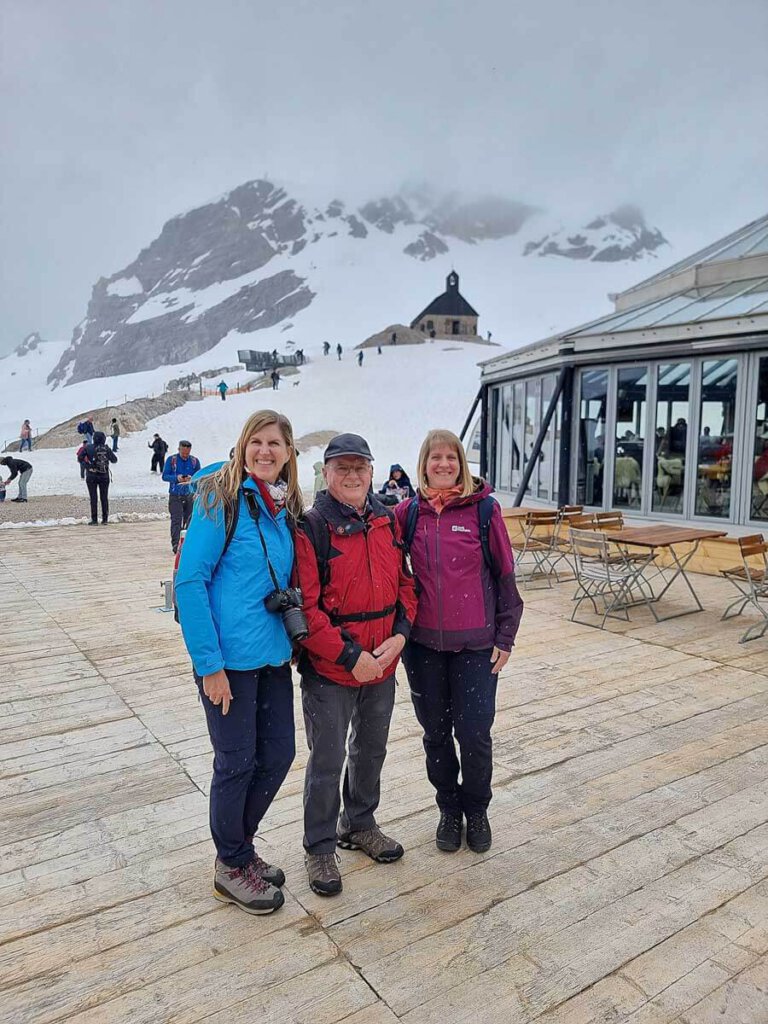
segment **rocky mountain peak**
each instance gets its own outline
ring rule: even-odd
[[[322,267],[334,268],[343,289],[341,267],[365,264],[384,267],[394,280],[412,277],[407,263],[396,264],[397,253],[422,263],[460,252],[462,246],[478,247],[490,240],[515,239],[516,254],[552,255],[597,261],[635,260],[666,242],[660,232],[647,227],[640,211],[625,205],[572,231],[558,226],[531,240],[529,227],[540,220],[540,210],[516,200],[497,196],[465,197],[455,193],[440,193],[423,186],[380,197],[350,209],[339,196],[318,206],[303,202],[281,186],[264,178],[244,183],[212,201],[169,219],[155,239],[126,267],[94,284],[86,315],[73,332],[71,343],[48,378],[53,386],[184,363],[208,351],[234,332],[237,347],[258,346],[247,335],[279,325],[285,330],[315,300]],[[338,297],[341,316],[350,298],[346,292]]]

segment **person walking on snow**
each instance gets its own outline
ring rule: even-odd
[[[110,482],[110,463],[118,463],[117,455],[106,445],[106,435],[101,431],[95,431],[92,442],[85,445],[78,456],[78,460],[85,469],[86,486],[89,494],[91,519],[89,525],[98,525],[98,514],[97,495],[100,500],[102,517],[102,525],[107,525],[109,512],[108,493]]]
[[[222,379],[217,386],[221,396],[221,401],[226,401],[226,394],[228,390],[228,384]]]
[[[288,419],[267,409],[253,414],[244,425],[231,460],[198,476],[194,513],[180,556],[176,585],[179,618],[214,751],[213,776],[210,791],[210,825],[216,852],[213,896],[250,914],[268,914],[283,906],[284,871],[264,861],[254,850],[254,838],[295,757],[291,644],[282,615],[266,607],[264,597],[276,589],[283,592],[289,583],[294,557],[293,527],[303,512],[292,429]]]
[[[417,719],[422,727],[428,779],[434,788],[440,816],[435,839],[438,850],[455,853],[460,846],[465,818],[467,846],[477,854],[489,850],[493,838],[487,814],[492,795],[492,730],[499,673],[509,659],[522,616],[523,602],[516,586],[513,555],[500,508],[486,483],[471,476],[461,441],[450,430],[430,430],[420,450],[417,469],[418,496],[398,505],[395,512],[419,587],[418,611],[403,657]]]
[[[0,460],[0,465],[6,466],[10,471],[9,477],[3,481],[5,488],[9,485],[13,479],[18,478],[18,496],[11,501],[26,503],[28,499],[27,494],[27,485],[33,470],[32,465],[24,460],[6,456]]]
[[[192,442],[185,440],[179,441],[178,454],[171,456],[166,460],[162,476],[163,480],[169,483],[169,511],[171,519],[170,528],[172,552],[177,553],[181,531],[187,529],[191,518],[194,498],[192,483],[192,478],[201,467],[200,461],[191,454]]]
[[[78,433],[82,435],[85,443],[89,443],[93,441],[93,436],[95,431],[95,427],[91,416],[87,416],[86,420],[80,422],[77,427]]]
[[[373,458],[366,440],[349,432],[332,438],[324,453],[324,474],[328,490],[320,491],[296,534],[296,582],[302,591],[309,630],[299,662],[303,709],[309,750],[304,789],[304,848],[310,887],[319,895],[331,896],[343,890],[335,847],[360,850],[379,863],[388,863],[402,858],[404,848],[382,832],[375,820],[395,691],[395,670],[417,608],[414,581],[406,569],[399,546],[400,534],[394,516],[370,491]],[[347,766],[343,782],[343,808],[339,791],[346,758]]]
[[[20,429],[20,438],[19,453],[23,452],[27,447],[27,450],[32,451],[32,430],[29,419],[25,419]]]
[[[120,433],[120,427],[117,419],[113,418],[111,421],[110,430],[112,445],[112,451],[117,453]]]
[[[343,350],[341,345],[339,342],[336,347],[336,351],[338,360],[342,360],[342,354]]]
[[[274,369],[271,374],[270,377],[272,381],[272,388],[275,392],[279,389],[280,375],[277,369]]]
[[[324,356],[328,355],[330,351],[330,347],[331,347],[329,342],[325,341],[323,344],[323,352]]]
[[[168,448],[168,444],[164,441],[158,433],[155,433],[153,439],[148,445],[153,451],[151,462],[151,472],[162,471],[164,466],[165,459]]]
[[[362,350],[360,350],[357,357],[358,366],[362,368],[364,358],[364,354]]]

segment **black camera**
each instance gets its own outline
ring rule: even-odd
[[[267,610],[280,615],[289,640],[293,643],[305,639],[309,634],[308,622],[303,611],[303,597],[300,588],[287,588],[280,590],[275,590],[264,599],[264,604]]]

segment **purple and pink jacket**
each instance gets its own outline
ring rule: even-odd
[[[446,504],[440,516],[424,497],[418,496],[419,512],[410,551],[412,568],[418,583],[418,608],[409,639],[430,648],[443,651],[482,650],[495,646],[504,651],[511,651],[523,613],[523,602],[516,585],[512,550],[499,505],[495,508],[490,522],[489,545],[496,572],[492,574],[485,562],[481,546],[477,503],[492,492],[492,487],[479,480],[475,493],[466,498],[458,498]],[[410,501],[396,506],[395,513],[404,533]]]

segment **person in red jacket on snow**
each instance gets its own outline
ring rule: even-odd
[[[320,895],[331,896],[343,889],[335,847],[361,850],[377,862],[389,863],[403,857],[403,846],[383,834],[375,820],[395,690],[395,670],[416,613],[415,584],[404,562],[395,515],[371,493],[373,455],[365,439],[356,434],[341,434],[331,440],[324,454],[323,472],[328,489],[320,491],[295,536],[296,580],[302,591],[309,630],[299,662],[303,708],[309,752],[304,789],[304,843],[310,887]],[[340,782],[346,756],[347,762],[341,807]]]

